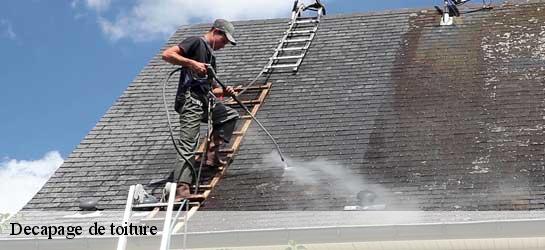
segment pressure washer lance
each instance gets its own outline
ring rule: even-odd
[[[251,112],[237,97],[236,95],[231,95],[231,98],[250,116],[260,127],[268,136],[274,144],[276,148],[283,163],[284,170],[289,168],[286,159],[285,159],[281,149],[280,149],[279,145],[274,138],[270,133],[262,124]],[[206,64],[207,66],[207,72],[208,76],[213,78],[222,88],[225,91],[227,87],[219,80],[213,68],[210,64]]]

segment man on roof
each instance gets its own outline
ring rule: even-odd
[[[214,51],[219,50],[229,43],[236,46],[236,41],[233,36],[235,31],[234,27],[229,21],[222,19],[217,19],[209,31],[201,37],[197,36],[188,37],[180,43],[165,50],[162,55],[163,60],[175,65],[182,66],[175,102],[175,110],[180,114],[180,149],[182,153],[191,163],[181,159],[173,171],[174,177],[178,184],[176,195],[177,199],[187,198],[191,196],[190,189],[191,184],[195,184],[194,174],[191,166],[195,166],[195,152],[197,148],[201,122],[207,122],[208,116],[208,94],[211,90],[215,96],[230,95],[235,95],[233,87],[228,87],[224,90],[209,79],[205,79],[207,72],[207,63],[216,69],[216,63]],[[236,122],[239,116],[237,111],[218,101],[212,108],[212,117],[213,131],[207,153],[205,165],[212,166],[219,166],[226,163],[220,156],[219,149],[222,144],[229,142],[235,128]]]

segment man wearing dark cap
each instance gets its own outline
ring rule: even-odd
[[[233,36],[235,31],[234,27],[229,21],[222,19],[217,19],[210,30],[202,37],[195,36],[187,38],[177,45],[166,49],[163,53],[163,60],[182,67],[175,103],[175,109],[180,115],[180,149],[186,159],[190,160],[191,164],[182,159],[173,172],[174,178],[178,184],[176,199],[190,198],[190,185],[196,182],[193,176],[191,165],[195,166],[195,157],[200,129],[200,122],[206,122],[208,117],[208,94],[210,90],[217,96],[222,96],[224,90],[211,80],[203,78],[207,72],[206,64],[210,64],[216,70],[214,51],[221,49],[228,43],[236,46],[236,41]],[[207,151],[207,160],[205,164],[211,166],[218,166],[226,163],[220,159],[219,150],[221,144],[229,142],[239,116],[238,112],[220,102],[216,102],[212,109],[212,116],[213,132],[210,145]],[[231,96],[235,93],[232,87],[228,87],[225,91]]]

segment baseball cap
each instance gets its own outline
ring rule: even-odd
[[[226,37],[228,40],[232,45],[236,45],[236,41],[233,36],[235,32],[235,29],[232,23],[226,20],[222,19],[216,19],[214,22],[213,27],[225,33]]]

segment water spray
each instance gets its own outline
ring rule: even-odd
[[[250,116],[259,126],[268,136],[274,144],[276,148],[283,163],[284,170],[288,170],[289,168],[287,161],[285,158],[279,145],[275,139],[270,133],[262,124],[251,112],[237,97],[236,95],[231,95],[231,98]],[[225,91],[227,87],[219,80],[213,68],[210,64],[207,64],[207,72],[208,76],[213,78],[222,88]]]

